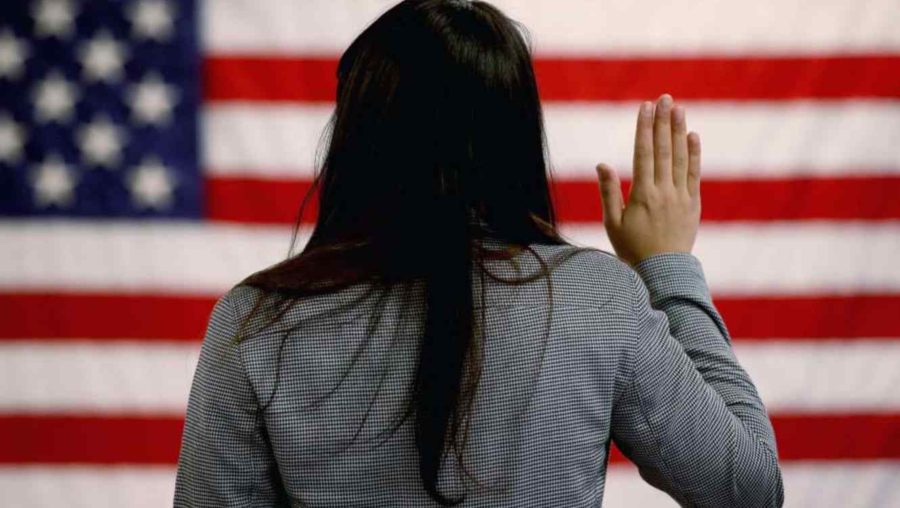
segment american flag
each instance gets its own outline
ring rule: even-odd
[[[291,224],[312,178],[316,146],[334,105],[336,59],[354,37],[393,2],[380,0],[10,0],[0,3],[0,492],[2,506],[171,506],[184,411],[203,333],[214,301],[243,277],[286,257]],[[688,126],[703,137],[703,220],[695,249],[731,333],[737,355],[756,383],[774,421],[789,506],[900,507],[900,100],[900,3],[895,0],[758,0],[754,2],[631,0],[499,0],[492,2],[530,29],[554,172],[556,204],[565,235],[577,243],[613,250],[604,233],[594,165],[606,161],[628,179],[637,105],[667,92],[687,108]],[[614,450],[605,495],[605,506],[674,506],[674,501],[642,481],[633,465]],[[310,232],[312,213],[305,218],[300,242]]]

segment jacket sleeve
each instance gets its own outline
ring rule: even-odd
[[[190,390],[176,473],[174,507],[262,507],[287,506],[276,463],[267,438],[261,414],[257,415],[257,400],[246,373],[239,346],[230,342],[237,326],[228,293],[218,300],[213,309],[200,350],[199,359]]]
[[[618,447],[638,468],[640,476],[650,484],[668,494],[682,506],[725,507],[770,507],[784,505],[784,492],[773,428],[755,386],[734,355],[729,334],[711,299],[699,260],[690,253],[673,253],[653,255],[629,270],[633,286],[634,343],[626,362],[627,377],[612,409],[611,437]]]

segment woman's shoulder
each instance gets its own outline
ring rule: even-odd
[[[514,258],[516,263],[501,263],[493,266],[504,276],[519,277],[539,273],[545,265],[551,272],[553,299],[561,305],[584,307],[595,307],[608,304],[612,301],[627,302],[633,297],[634,286],[637,275],[631,266],[612,253],[601,248],[570,243],[558,244],[540,244],[534,243],[529,245],[530,249],[521,252]],[[530,284],[536,291],[544,292],[541,288],[547,286],[543,278],[538,278]]]
[[[238,283],[227,290],[222,298],[228,300],[233,310],[235,317],[239,317],[247,314],[257,303],[257,301],[266,296],[268,292],[260,288],[240,283]]]
[[[572,243],[553,244],[533,243],[509,260],[485,260],[484,265],[492,275],[502,279],[518,279],[539,275],[545,266],[549,270],[552,287],[554,306],[587,307],[607,306],[615,302],[626,304],[634,298],[635,280],[641,280],[633,268],[613,253],[598,247],[580,245]],[[222,298],[228,300],[235,319],[240,320],[259,307],[271,309],[280,299],[277,293],[244,283],[238,283],[227,290]],[[543,277],[535,277],[533,281],[520,285],[504,285],[498,291],[504,294],[499,298],[507,304],[513,304],[513,300],[533,304],[546,298],[547,284]],[[329,295],[320,296],[308,305],[298,306],[288,314],[294,314],[314,311],[355,301],[366,294],[367,285],[357,285]],[[473,284],[478,284],[478,277],[474,277]]]

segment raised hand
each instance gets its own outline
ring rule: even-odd
[[[602,163],[597,165],[603,208],[603,222],[617,255],[632,266],[653,255],[668,252],[691,252],[698,230],[701,212],[700,199],[700,138],[696,132],[687,132],[684,106],[674,104],[670,94],[662,94],[655,104],[649,101],[642,103],[637,120],[633,161],[633,178],[627,206],[624,201],[620,181],[616,173],[609,165]]]

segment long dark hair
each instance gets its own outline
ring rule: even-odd
[[[392,434],[414,410],[420,476],[429,495],[443,505],[458,504],[465,496],[450,500],[436,489],[446,438],[458,459],[466,442],[469,415],[481,371],[481,338],[484,316],[476,324],[472,271],[503,283],[520,284],[546,276],[552,311],[552,292],[548,264],[530,244],[573,245],[560,236],[554,215],[542,111],[531,59],[531,43],[525,28],[485,1],[404,0],[382,14],[356,38],[339,59],[336,108],[325,131],[331,135],[323,163],[318,161],[313,183],[300,208],[287,259],[247,277],[240,284],[262,289],[264,294],[242,322],[236,343],[248,336],[246,329],[263,309],[273,323],[304,297],[340,290],[354,284],[370,283],[371,292],[414,280],[424,283],[424,312],[407,311],[424,319],[417,371],[406,410],[389,430]],[[483,262],[487,259],[513,260],[521,251],[528,251],[540,262],[541,272],[519,279],[505,279],[489,272]],[[291,255],[306,206],[316,191],[319,205],[315,228],[301,253]],[[556,263],[593,248],[572,246]],[[484,243],[486,238],[501,240],[502,247],[494,250]]]

